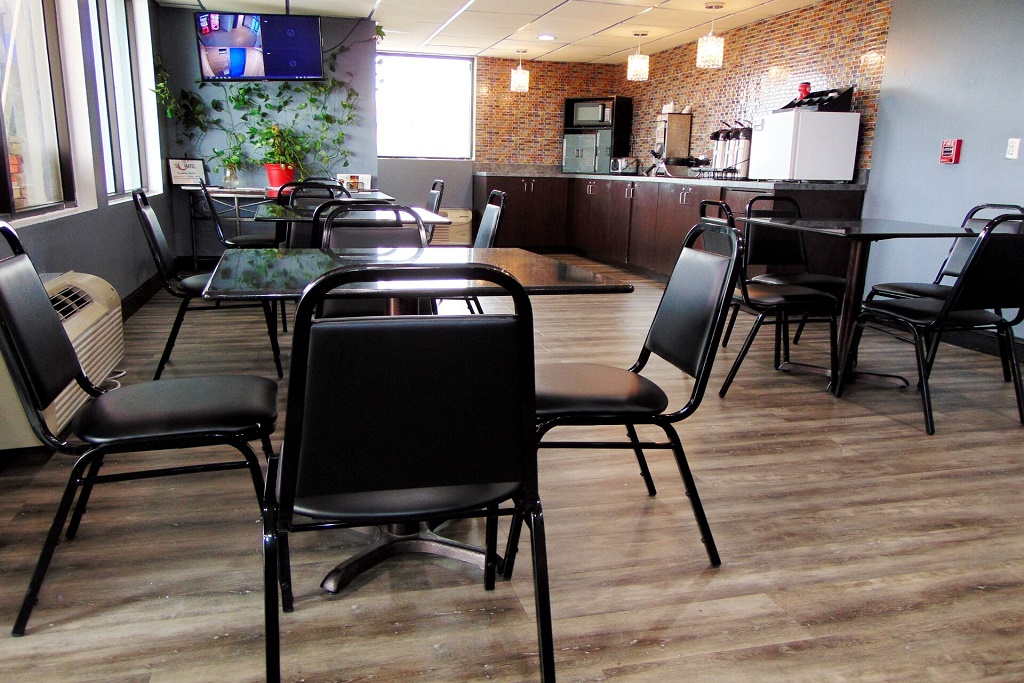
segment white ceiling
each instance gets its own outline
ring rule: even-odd
[[[520,56],[527,60],[624,64],[628,55],[636,50],[639,43],[643,52],[651,54],[694,41],[709,31],[713,17],[716,34],[819,2],[821,0],[720,0],[723,9],[713,11],[705,8],[706,0],[156,0],[162,6],[228,12],[309,14],[330,17],[353,17],[373,19],[383,26],[386,36],[379,49],[390,51],[519,59],[518,49],[527,51]],[[538,36],[545,33],[555,36],[553,41],[539,41]],[[648,32],[645,38],[634,37],[637,32]]]

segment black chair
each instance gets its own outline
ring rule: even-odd
[[[747,241],[744,246],[747,266],[767,266],[772,272],[751,276],[753,282],[772,284],[803,286],[830,294],[841,301],[846,287],[846,279],[838,276],[809,272],[803,232],[762,226],[752,226],[747,231]],[[751,199],[746,205],[745,218],[773,218],[798,220],[801,216],[799,206],[795,200],[785,196],[760,195]],[[732,314],[723,339],[723,345],[727,345],[739,308],[734,302]],[[793,337],[793,344],[798,343],[808,317],[804,314]]]
[[[11,226],[0,221],[0,231],[14,254],[0,262],[0,348],[31,427],[44,446],[52,451],[77,457],[43,546],[13,630],[15,636],[23,635],[69,515],[65,537],[74,539],[95,484],[173,475],[247,468],[260,503],[263,497],[263,478],[259,460],[249,441],[260,440],[267,458],[274,456],[270,439],[276,424],[276,381],[256,376],[210,376],[127,385],[108,391],[101,390],[85,375],[71,342],[30,259]],[[244,457],[240,460],[186,464],[166,468],[99,474],[107,454],[227,445],[239,450]],[[51,432],[42,413],[73,381],[91,396],[76,412],[70,422],[75,441],[63,439]]]
[[[282,186],[276,199],[278,204],[298,209],[314,209],[325,202],[341,198],[351,198],[351,192],[341,184],[331,180],[307,180],[305,181],[293,181]],[[308,223],[290,222],[285,229],[285,246],[291,248],[304,248],[310,243],[310,231]]]
[[[744,248],[741,253],[738,281],[738,292],[734,293],[731,304],[732,312],[729,327],[723,336],[722,345],[726,344],[737,310],[741,308],[755,315],[755,320],[719,392],[719,396],[724,398],[761,327],[769,316],[773,316],[775,329],[774,354],[774,366],[776,370],[794,369],[801,367],[813,371],[818,370],[813,366],[792,362],[790,358],[788,323],[790,316],[796,315],[827,319],[830,326],[830,361],[827,373],[834,378],[838,367],[836,344],[839,301],[836,297],[819,290],[795,284],[778,284],[756,280],[748,276],[747,245],[751,239],[751,233],[757,233],[761,228],[745,222],[742,231]],[[723,202],[703,201],[701,205],[701,216],[708,208],[716,206],[723,210],[724,220],[735,227],[732,211]]]
[[[388,203],[355,205],[333,201],[321,205],[313,213],[312,240],[320,239],[318,247],[325,249],[368,248],[424,248],[427,244],[427,234],[421,219],[411,208]],[[395,310],[399,300],[385,297],[365,298],[332,298],[325,301],[319,315],[327,317],[343,317],[386,315]],[[360,220],[352,216],[364,215],[368,211],[374,212],[377,218]],[[413,216],[415,220],[412,226],[403,222],[402,213]],[[432,307],[432,299],[423,303],[428,308]]]
[[[538,363],[536,370],[537,433],[541,448],[633,449],[650,496],[657,494],[644,454],[645,449],[668,449],[673,452],[711,564],[718,567],[721,560],[674,424],[694,414],[703,399],[728,311],[730,297],[739,272],[739,241],[736,232],[725,224],[701,222],[688,233],[637,361],[627,370],[591,363]],[[695,380],[684,405],[667,413],[670,401],[664,390],[641,374],[653,353]],[[624,425],[629,440],[611,442],[571,441],[542,441],[543,437],[556,427],[573,425]],[[513,570],[519,525],[512,524],[503,572],[508,579]],[[656,426],[666,434],[667,442],[640,441],[636,428],[641,423]],[[699,237],[708,245],[708,237],[714,237],[715,251],[702,251],[694,247]]]
[[[1014,384],[1020,420],[1024,424],[1024,390],[1016,357],[1013,327],[1024,320],[1024,280],[1018,272],[1024,260],[1024,235],[1014,232],[1001,232],[998,226],[1024,220],[1024,214],[1005,214],[990,220],[979,236],[973,240],[973,247],[958,277],[944,299],[928,297],[865,300],[859,315],[835,395],[840,396],[851,370],[865,328],[882,332],[914,344],[927,434],[934,434],[935,428],[928,381],[942,334],[949,331],[990,331],[997,334],[1005,375],[1009,375]],[[1017,309],[1017,315],[1010,321],[989,309]]]
[[[931,283],[913,282],[888,282],[874,285],[866,298],[869,302],[877,296],[888,298],[907,298],[928,297],[944,299],[949,295],[953,282],[960,275],[967,260],[973,249],[975,240],[978,234],[993,216],[979,219],[978,214],[995,212],[999,214],[1014,213],[1024,214],[1024,207],[1010,204],[980,204],[969,210],[961,224],[965,231],[965,236],[954,240],[945,259],[940,266],[937,275]],[[1007,221],[1000,224],[1000,231],[1021,232],[1021,222]]]
[[[143,191],[137,189],[133,194],[133,200],[153,258],[167,292],[181,300],[177,313],[153,379],[159,380],[170,356],[184,319],[187,312],[229,311],[234,309],[259,307],[263,309],[278,377],[284,377],[276,328],[275,310],[270,302],[247,304],[221,304],[193,305],[205,302],[201,295],[211,273],[205,273],[179,278],[174,263],[174,256],[156,215]]]
[[[264,512],[264,533],[267,681],[280,681],[278,586],[285,612],[293,609],[288,542],[291,533],[349,527],[479,517],[486,518],[485,588],[493,589],[498,566],[497,543],[498,516],[515,513],[531,527],[541,680],[555,680],[543,517],[537,482],[532,314],[528,297],[518,282],[498,268],[477,264],[461,266],[395,266],[351,266],[322,276],[307,288],[296,310],[284,445],[269,467]],[[505,289],[513,299],[515,313],[480,316],[396,316],[371,318],[313,319],[317,309],[331,290],[348,282],[450,278],[492,281]],[[460,354],[441,353],[454,345]],[[437,401],[438,396],[458,397],[450,401]]]
[[[432,213],[436,213],[440,210],[445,183],[443,179],[435,179],[432,183],[428,196],[427,202],[424,207]]]
[[[200,187],[205,199],[208,213],[216,231],[219,240],[225,248],[273,248],[277,246],[276,234],[245,234],[228,237],[224,232],[214,200],[205,182],[200,179]]]
[[[506,193],[498,190],[492,190],[489,195],[481,217],[480,223],[472,247],[475,248],[493,248],[496,244],[507,197]],[[484,313],[479,298],[475,296],[457,297],[456,300],[465,301],[470,313]],[[437,301],[434,305],[436,311]]]

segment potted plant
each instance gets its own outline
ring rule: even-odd
[[[249,127],[249,140],[261,154],[260,161],[267,170],[269,185],[275,188],[292,180],[297,172],[301,175],[309,175],[305,165],[305,160],[311,149],[312,144],[307,135],[290,125],[269,119],[261,119],[259,123]]]

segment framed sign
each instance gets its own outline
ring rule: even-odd
[[[196,159],[168,159],[172,184],[177,185],[198,185],[201,181],[205,182],[206,178],[205,171],[202,160]]]

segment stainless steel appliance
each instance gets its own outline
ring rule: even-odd
[[[662,113],[657,116],[655,142],[661,145],[660,152],[663,157],[688,157],[690,153],[690,144],[692,120],[692,114],[686,113]]]
[[[606,100],[595,100],[577,101],[572,103],[572,127],[603,126],[612,125],[613,99]]]
[[[792,108],[754,118],[749,169],[749,178],[768,180],[851,181],[854,175],[860,114],[852,112],[810,111]]]

